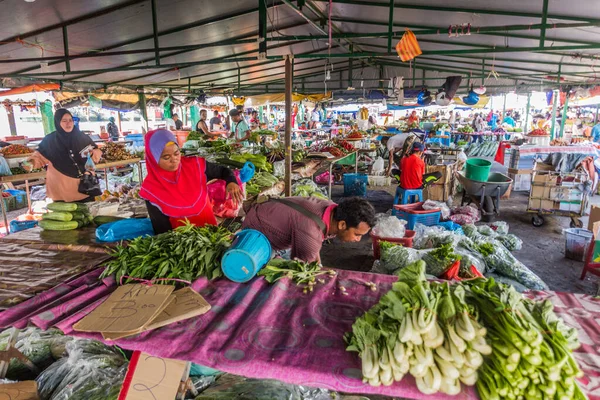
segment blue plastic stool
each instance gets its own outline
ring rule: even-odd
[[[404,189],[398,186],[396,192],[394,201],[394,205],[399,205],[412,204],[418,202],[422,202],[423,198],[422,189]],[[392,211],[392,215],[396,217],[397,210],[393,208]]]

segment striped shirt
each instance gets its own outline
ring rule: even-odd
[[[291,259],[297,258],[306,262],[312,262],[318,260],[323,241],[325,238],[323,233],[315,221],[286,205],[278,202],[266,202],[254,206],[248,213],[243,224],[243,228],[248,228],[260,231],[267,237],[274,251],[291,249]],[[294,202],[323,219],[324,224],[329,228],[330,216],[336,204],[330,201],[313,198],[292,197],[286,199]]]

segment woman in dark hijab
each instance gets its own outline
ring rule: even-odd
[[[81,132],[74,124],[72,115],[67,109],[60,109],[55,112],[54,119],[56,130],[44,138],[36,151],[30,158],[34,168],[41,168],[48,165],[46,180],[46,188],[47,196],[55,201],[71,202],[88,200],[88,194],[81,194],[78,190],[80,179],[80,175],[86,171],[85,164],[89,153],[95,163],[98,163],[102,154],[89,136]]]

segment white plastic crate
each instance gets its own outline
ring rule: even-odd
[[[371,186],[387,186],[391,185],[392,181],[392,177],[382,176],[377,176],[369,175],[368,178],[368,185]]]

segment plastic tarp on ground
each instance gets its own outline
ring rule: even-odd
[[[351,393],[378,394],[417,399],[430,398],[417,390],[413,379],[409,375],[401,382],[388,387],[373,387],[362,383],[360,361],[357,353],[346,352],[343,337],[357,318],[379,301],[380,296],[389,290],[396,277],[392,276],[350,271],[338,271],[338,275],[316,286],[314,293],[306,295],[286,278],[272,285],[260,277],[243,285],[223,279],[213,282],[201,278],[192,285],[211,305],[211,310],[206,314],[133,337],[112,342],[126,349],[144,351],[156,356],[186,360],[227,372],[252,378],[280,380],[284,382]],[[31,323],[43,329],[54,326],[71,335],[101,339],[101,335],[77,333],[72,330],[72,325],[100,304],[116,288],[113,279],[97,280],[100,270],[95,270],[68,285],[64,284],[0,314],[0,327],[21,326]],[[529,296],[541,299],[550,298],[555,305],[557,314],[580,332],[581,348],[576,351],[575,356],[585,374],[581,386],[590,399],[600,400],[600,377],[597,372],[600,368],[600,351],[595,344],[600,340],[600,300],[587,295],[547,292],[530,292]],[[437,394],[436,399],[478,399],[473,388],[464,388],[460,395],[451,397]],[[378,288],[375,292],[365,285],[366,281],[375,282]],[[343,296],[338,288],[342,284],[350,295]]]

